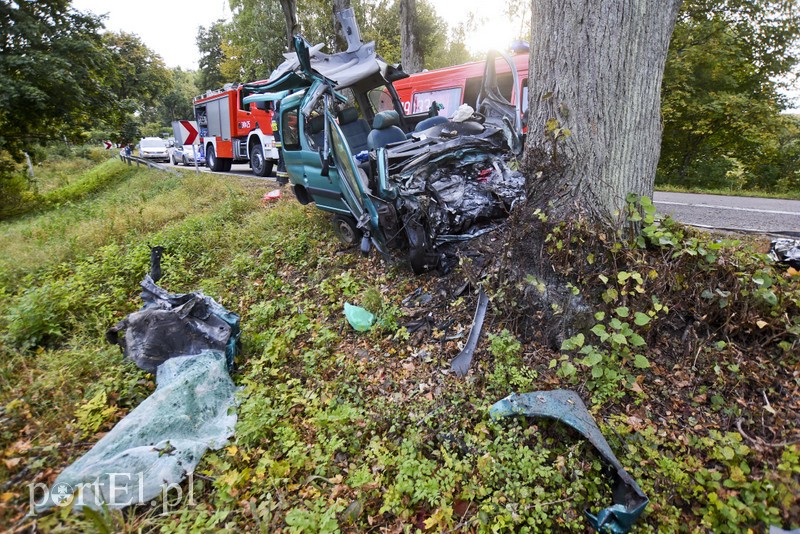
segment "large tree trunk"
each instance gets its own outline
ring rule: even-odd
[[[297,11],[297,0],[280,0],[280,2],[285,19],[286,27],[286,33],[289,52],[294,51],[294,43],[293,36],[300,33],[300,26],[298,22],[296,13]]]
[[[497,270],[511,281],[505,287],[523,288],[513,297],[523,336],[540,336],[557,349],[563,340],[594,325],[592,291],[574,293],[569,269],[556,268],[547,253],[546,236],[558,222],[582,218],[600,226],[618,224],[625,213],[627,192],[651,196],[660,149],[661,130],[660,109],[660,87],[670,38],[681,0],[532,0],[532,28],[529,73],[529,116],[524,162],[528,178],[528,200],[526,208],[511,215]],[[537,207],[549,215],[547,219],[539,219]],[[595,243],[586,243],[584,247],[590,251]],[[565,238],[566,247],[573,244]]]
[[[346,30],[342,25],[337,14],[347,9],[351,8],[351,0],[333,0],[333,19],[336,38],[336,42],[338,50],[346,50],[349,48]]]
[[[558,171],[541,173],[535,189],[534,205],[544,206],[550,203],[552,214],[559,218],[571,218],[578,209],[596,221],[615,223],[624,210],[626,193],[652,196],[655,172],[659,157],[662,128],[660,114],[660,87],[669,44],[681,0],[532,0],[532,23],[529,74],[529,111],[526,162],[533,172],[547,160]]]
[[[416,19],[416,0],[400,0],[399,4],[400,14],[401,58],[401,63],[404,71],[408,73],[415,73],[422,71],[422,58],[419,44],[418,27]]]

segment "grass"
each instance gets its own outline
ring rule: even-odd
[[[394,531],[586,531],[584,512],[612,504],[601,461],[590,445],[556,423],[518,419],[494,422],[488,418],[488,407],[510,392],[571,387],[580,391],[618,457],[652,501],[636,528],[640,531],[761,531],[769,524],[800,527],[800,447],[797,443],[797,354],[777,346],[784,338],[753,348],[732,332],[723,346],[716,337],[695,337],[688,356],[664,346],[681,337],[647,335],[649,368],[636,370],[633,385],[616,379],[610,393],[589,386],[592,371],[574,359],[575,375],[565,376],[557,362],[563,354],[515,337],[510,319],[492,306],[473,373],[461,381],[446,372],[463,339],[446,339],[469,329],[475,296],[441,296],[442,281],[433,275],[413,277],[405,267],[375,255],[365,258],[335,243],[326,214],[288,198],[265,205],[259,200],[273,184],[190,173],[178,176],[108,162],[91,172],[95,186],[74,197],[64,185],[69,200],[0,224],[0,332],[0,524],[45,531],[86,530],[182,532],[200,530],[279,532]],[[242,317],[242,346],[233,380],[241,387],[236,436],[227,448],[205,454],[192,481],[193,502],[146,506],[88,516],[60,509],[38,518],[26,518],[29,482],[49,483],[154,389],[153,377],[126,362],[103,341],[104,330],[140,306],[138,283],[148,268],[149,245],[165,246],[162,286],[173,293],[201,290]],[[365,334],[356,333],[343,321],[343,302],[367,306],[378,315],[378,325]],[[788,273],[774,272],[774,285],[781,299],[799,299]],[[411,333],[401,325],[431,313],[435,329]],[[427,308],[402,303],[417,287],[435,297]],[[717,256],[736,263],[736,272],[750,270],[743,251]],[[677,323],[680,310],[656,316],[664,333]],[[771,325],[784,320],[777,308],[763,317]],[[761,390],[775,413],[766,412]],[[621,361],[612,364],[622,371],[631,365]],[[736,430],[737,419],[752,441]],[[781,436],[763,433],[779,427]]]

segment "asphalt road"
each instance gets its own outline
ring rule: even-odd
[[[769,234],[780,234],[800,238],[800,201],[791,200],[699,194],[655,192],[654,202],[659,212],[672,215],[674,219],[689,225],[713,228]]]
[[[683,223],[700,227],[768,234],[778,234],[800,238],[800,201],[791,200],[699,194],[656,192],[654,196],[654,203],[660,213],[669,214],[675,219]],[[235,164],[228,174],[253,177],[249,164]],[[205,167],[199,167],[204,172],[211,172]],[[274,175],[267,180],[274,181]]]

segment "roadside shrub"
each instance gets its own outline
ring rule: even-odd
[[[27,206],[31,204],[35,197],[34,193],[30,190],[30,185],[25,175],[23,166],[15,162],[11,155],[4,151],[0,151],[0,220],[13,216],[25,210]]]
[[[88,160],[89,160],[95,163],[101,163],[114,156],[118,152],[113,149],[107,151],[104,147],[92,146],[85,146],[77,147],[74,151],[74,156]]]
[[[67,288],[60,284],[46,284],[40,287],[33,287],[26,290],[10,308],[4,318],[7,325],[7,339],[12,346],[22,350],[28,350],[37,346],[43,346],[51,342],[62,338],[65,334],[65,320],[68,313],[70,300]]]

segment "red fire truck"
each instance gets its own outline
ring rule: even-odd
[[[272,129],[273,102],[256,102],[246,105],[242,102],[251,92],[248,88],[257,86],[266,82],[262,81],[249,84],[228,84],[219,90],[206,92],[193,100],[194,109],[202,144],[205,150],[207,165],[212,171],[219,172],[229,171],[233,163],[249,162],[254,173],[259,176],[268,176],[278,161],[279,156]]]
[[[414,74],[407,78],[393,82],[394,87],[403,104],[405,115],[413,115],[427,111],[433,101],[442,106],[439,114],[449,118],[461,104],[465,103],[475,108],[485,73],[485,61],[478,61]],[[499,59],[495,62],[498,87],[505,98],[510,102],[515,102],[517,94],[521,94],[522,113],[527,110],[528,100],[528,53],[523,53],[512,56],[519,78],[519,87],[513,87],[513,77],[507,63]]]

